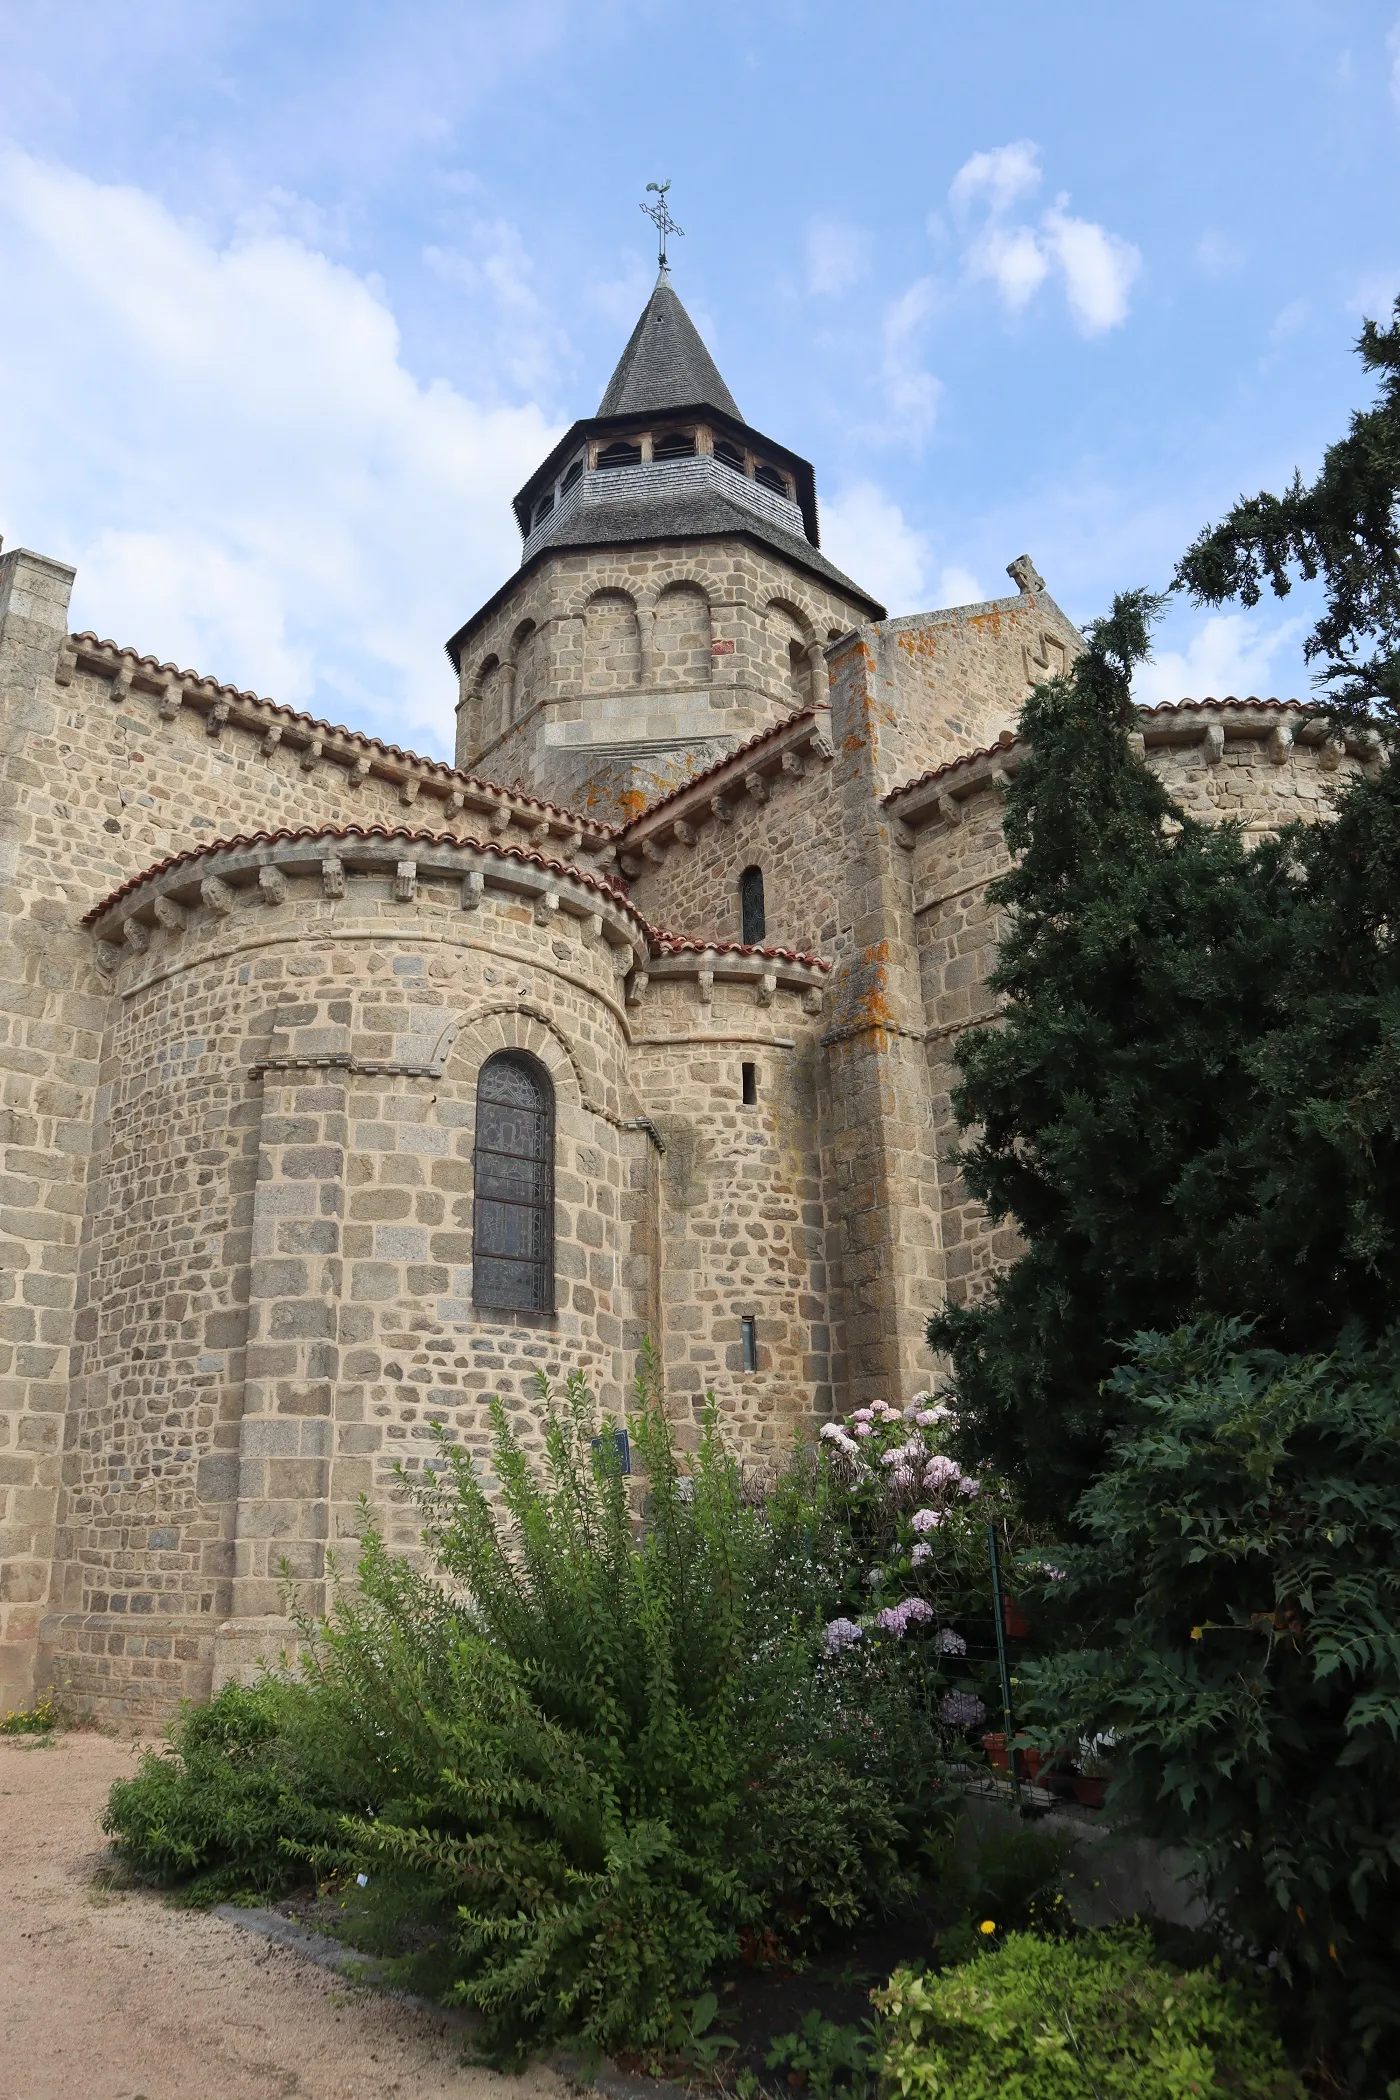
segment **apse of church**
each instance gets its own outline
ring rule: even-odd
[[[971,1204],[951,1162],[950,1063],[961,1030],[987,1021],[996,930],[984,886],[1001,865],[1000,794],[1021,757],[1012,728],[1029,684],[1069,663],[1081,641],[1024,556],[1005,598],[896,620],[822,554],[815,473],[805,458],[746,422],[663,269],[595,414],[572,427],[515,498],[521,565],[447,644],[458,692],[455,763],[429,760],[67,626],[72,570],[21,547],[0,558],[0,1710],[51,1684],[79,1708],[152,1717],[251,1669],[286,1643],[285,1579],[311,1609],[324,1602],[332,1555],[352,1570],[363,1495],[395,1544],[415,1543],[395,1470],[422,1467],[439,1430],[485,1459],[493,1394],[538,1449],[537,1374],[584,1370],[607,1407],[622,1414],[644,1340],[654,1340],[679,1436],[693,1439],[709,1392],[737,1450],[760,1465],[829,1413],[879,1398],[901,1405],[933,1372],[922,1333],[934,1306],[982,1290],[1015,1245]],[[1191,807],[1269,825],[1322,802],[1336,769],[1358,763],[1294,703],[1214,702],[1143,711],[1143,752]]]

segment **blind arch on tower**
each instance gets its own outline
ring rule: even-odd
[[[555,1104],[553,1083],[543,1065],[527,1052],[505,1051],[492,1056],[481,1069],[477,1085],[474,1157],[472,1273],[474,1306],[485,1311],[554,1311],[554,1190]]]

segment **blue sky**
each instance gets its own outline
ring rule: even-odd
[[[0,0],[0,533],[78,564],[73,624],[424,750],[447,751],[453,694],[441,642],[519,559],[508,498],[569,419],[591,412],[655,274],[652,234],[637,208],[648,179],[672,178],[676,283],[750,421],[815,460],[827,550],[898,613],[1004,591],[1005,561],[1028,550],[1071,615],[1090,618],[1125,584],[1164,585],[1185,542],[1237,495],[1309,471],[1364,395],[1351,341],[1400,291],[1400,7],[1349,0],[1176,0],[1169,6],[806,0],[637,6],[630,0],[301,0]],[[1307,689],[1298,647],[1307,604],[1300,595],[1250,616],[1172,608],[1144,696]]]

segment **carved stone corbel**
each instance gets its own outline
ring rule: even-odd
[[[234,910],[236,894],[232,887],[219,878],[210,876],[203,879],[200,888],[201,900],[205,907],[225,917]]]
[[[330,856],[322,860],[321,867],[324,896],[328,899],[342,899],[346,893],[346,874],[343,862],[338,857]]]
[[[418,873],[416,861],[409,859],[399,860],[396,866],[393,887],[393,895],[396,902],[414,902],[416,895],[417,877]]]
[[[265,865],[258,870],[258,889],[263,901],[270,906],[280,906],[285,902],[288,892],[288,881],[286,875],[276,867]]]

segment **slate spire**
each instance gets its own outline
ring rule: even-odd
[[[663,265],[650,298],[635,327],[601,401],[597,414],[600,418],[708,406],[741,423],[744,419],[671,283],[669,272]]]

